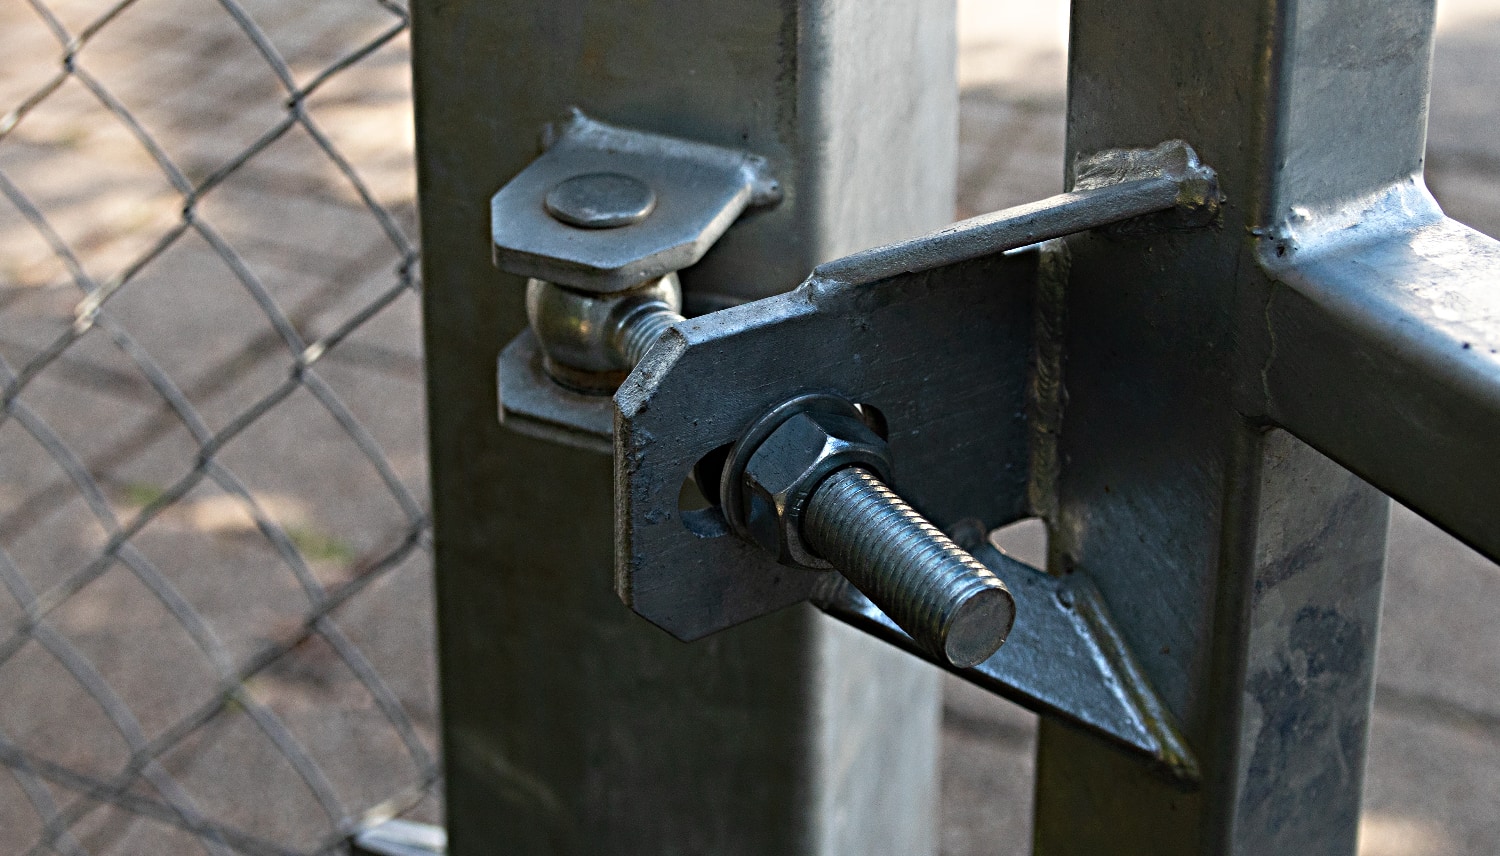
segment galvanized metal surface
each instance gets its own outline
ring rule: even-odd
[[[1304,334],[1278,319],[1296,299],[1263,248],[1288,217],[1355,206],[1420,169],[1432,16],[1430,3],[1336,0],[1212,5],[1164,0],[1118,3],[1074,2],[1069,97],[1069,149],[1083,153],[1137,139],[1186,138],[1217,169],[1225,198],[1221,228],[1193,233],[1069,238],[1062,349],[1064,353],[1055,514],[1051,518],[1055,568],[1089,576],[1203,766],[1203,786],[1191,794],[1163,783],[1095,739],[1048,722],[1042,726],[1038,768],[1037,851],[1042,854],[1353,853],[1355,845],[1386,523],[1386,502],[1374,489],[1285,432],[1270,430],[1295,402],[1317,401],[1326,427],[1343,421],[1346,436],[1383,430],[1339,409],[1339,401],[1399,395],[1390,385],[1352,391],[1369,377],[1342,373],[1362,360],[1316,363],[1321,348],[1288,346]],[[1287,426],[1336,456],[1341,450],[1317,437],[1318,420],[1287,419]],[[1382,276],[1370,269],[1345,286],[1351,299]],[[1381,459],[1392,462],[1410,451],[1387,445]]]
[[[992,479],[990,496],[960,489],[990,512],[982,526],[1039,510],[1052,526],[1052,571],[1097,596],[1094,651],[1080,641],[1084,664],[1124,651],[1113,667],[1154,692],[1142,718],[1157,747],[1121,720],[1086,730],[1045,723],[1038,766],[1038,853],[1352,853],[1354,843],[1379,600],[1386,501],[1355,472],[1405,499],[1493,556],[1493,545],[1494,327],[1482,284],[1494,268],[1491,244],[1437,219],[1413,178],[1420,168],[1432,12],[1428,3],[1325,0],[1206,6],[1181,0],[1074,3],[1069,150],[1082,154],[1163,139],[1186,139],[1219,169],[1223,206],[1213,229],[1118,230],[1077,237],[1048,252],[1039,289],[998,314],[971,281],[1000,259],[968,261],[944,278],[913,272],[974,255],[964,248],[926,263],[901,250],[863,260],[891,277],[859,290],[872,303],[842,312],[851,325],[814,331],[812,387],[864,399],[893,390],[872,381],[899,358],[968,349],[985,361],[1035,357],[1031,391],[989,390],[1035,421],[995,413],[989,436],[966,434],[966,450],[992,443],[1029,472]],[[697,432],[720,436],[719,445],[673,448],[674,468],[649,471],[651,490],[621,493],[626,511],[657,527],[654,544],[634,533],[620,542],[628,562],[655,551],[690,571],[681,579],[630,574],[621,589],[635,607],[684,637],[707,632],[818,591],[810,578],[750,576],[753,561],[708,545],[725,543],[710,514],[688,519],[675,505],[676,490],[692,467],[772,402],[808,389],[777,377],[784,364],[764,326],[811,327],[824,307],[853,298],[835,265],[793,296],[701,319],[677,325],[621,394],[620,459],[637,468],[645,442],[674,443],[709,395],[681,388],[679,404],[647,401],[687,365],[707,373],[722,338],[751,356],[745,382]],[[948,314],[942,341],[922,341],[923,311],[937,319],[940,290],[965,291],[992,338],[1014,337],[1009,351],[965,329],[970,311]],[[758,291],[711,253],[700,270],[700,309]],[[1180,723],[1178,756],[1199,762],[1199,786],[1162,776],[1162,723]],[[897,294],[914,315],[903,355],[859,344],[897,331],[882,315]],[[942,410],[928,400],[907,424],[938,431],[972,402],[952,389]],[[826,607],[878,627],[868,610],[826,594]],[[851,358],[856,368],[827,366],[832,357]]]
[[[1266,303],[1266,325],[1274,343],[1262,372],[1270,416],[1393,496],[1492,558],[1500,558],[1500,289],[1500,243],[1444,217],[1417,178],[1407,177],[1362,203],[1318,215],[1301,209],[1261,242],[1261,263],[1278,279]]]
[[[1093,228],[1132,220],[1146,230],[1202,225],[1214,218],[1219,202],[1214,172],[1201,164],[1192,149],[1179,141],[1170,141],[1152,149],[1103,151],[1080,163],[1087,177],[1084,189],[957,223],[929,235],[865,251],[817,267],[814,277],[825,282],[855,284],[913,271],[933,269]],[[518,431],[591,450],[612,447],[612,417],[607,406],[594,398],[552,393],[533,334],[523,333],[503,351],[498,369],[502,420]],[[699,299],[699,308],[712,308],[716,303]],[[664,327],[669,319],[655,319]]]
[[[396,819],[391,819],[360,831],[353,836],[350,842],[351,856],[444,856],[448,852],[446,831],[442,827]]]
[[[678,489],[701,459],[738,441],[747,428],[773,407],[804,392],[827,391],[879,410],[886,422],[893,466],[892,483],[916,510],[943,529],[967,519],[991,528],[1025,515],[1029,433],[1025,418],[1028,365],[1031,355],[1033,253],[990,256],[948,268],[940,277],[919,273],[870,282],[825,284],[816,277],[792,293],[678,323],[653,349],[617,393],[618,591],[632,609],[681,639],[695,639],[806,599],[821,573],[782,565],[732,534],[717,510],[684,511],[678,507]]]
[[[496,265],[506,271],[593,292],[608,293],[631,289],[696,263],[747,207],[774,205],[783,195],[764,158],[749,153],[669,136],[610,126],[574,110],[569,118],[547,128],[548,150],[503,186],[491,199],[491,231]]]
[[[1035,436],[1026,422],[1032,394],[1033,335],[1038,326],[1031,296],[1038,269],[1002,252],[1076,231],[1107,227],[1139,234],[1211,223],[1220,200],[1214,175],[1187,145],[1174,141],[1149,150],[1105,151],[1078,161],[1087,185],[1082,190],[963,222],[921,238],[871,250],[819,267],[800,291],[680,324],[636,370],[616,397],[620,410],[616,425],[619,552],[617,584],[627,604],[682,639],[696,638],[807,597],[823,582],[794,562],[776,568],[738,542],[738,474],[761,441],[738,436],[782,400],[813,389],[837,393],[887,415],[900,491],[919,497],[917,509],[942,508],[939,525],[998,526],[1024,514],[1029,504],[1031,446],[1053,438]],[[1079,672],[1038,671],[1061,684],[1037,696],[1035,679],[998,666],[991,679],[1013,695],[1141,749],[1180,779],[1193,779],[1193,762],[1123,646],[1110,647],[1119,657],[1104,657],[1087,624],[1043,620],[1037,624],[1063,634],[1060,639],[1031,638],[1038,652],[1055,644],[1093,653],[1068,660]],[[862,567],[854,582],[881,602],[919,641],[914,647],[946,667],[955,663],[917,615],[937,614],[876,581],[893,570]],[[733,442],[720,508],[679,510],[672,486]],[[985,655],[960,659],[965,667],[985,658],[1005,635],[989,635]],[[1034,669],[1047,658],[1028,651],[1016,658]],[[848,509],[829,509],[842,521]]]
[[[634,177],[614,172],[592,172],[576,175],[555,185],[544,197],[544,207],[548,214],[565,224],[590,229],[611,229],[639,223],[654,211],[658,196],[649,184]]]
[[[816,264],[865,246],[923,232],[947,220],[952,204],[956,103],[952,12],[946,3],[869,2],[860,4],[742,0],[694,6],[517,0],[492,3],[420,1],[414,7],[427,330],[429,369],[450,847],[454,853],[641,853],[923,854],[935,848],[936,673],[899,652],[803,607],[686,647],[631,615],[610,592],[612,471],[606,456],[518,436],[496,424],[495,357],[524,325],[520,279],[494,274],[487,246],[487,196],[536,157],[535,130],[573,103],[609,121],[767,156],[787,192],[786,202],[742,220],[683,279],[690,309],[775,293],[794,286]]]
[[[857,253],[817,267],[813,277],[828,283],[868,283],[905,273],[939,269],[968,260],[1098,228],[1132,222],[1131,229],[1149,231],[1171,227],[1191,228],[1209,224],[1217,214],[1220,198],[1214,171],[1200,162],[1196,152],[1182,140],[1170,140],[1150,149],[1105,149],[1077,157],[1075,186],[1069,192],[958,222],[929,235]],[[1173,217],[1141,221],[1145,216],[1170,212]]]
[[[1088,179],[1085,189],[956,224],[923,237],[863,252],[820,266],[798,291],[681,323],[650,353],[617,394],[618,590],[635,610],[681,638],[692,639],[804,599],[814,578],[795,568],[771,571],[727,534],[745,531],[735,478],[726,479],[721,510],[680,512],[674,490],[703,459],[733,445],[729,473],[738,473],[757,445],[740,436],[785,400],[821,390],[884,413],[897,466],[896,487],[942,527],[968,518],[994,527],[1021,516],[1028,504],[1027,383],[1035,322],[1031,303],[1035,266],[1000,258],[1002,252],[1079,231],[1127,223],[1148,214],[1175,212],[1184,225],[1200,227],[1211,220],[1220,199],[1213,174],[1187,145],[1174,140],[1149,150],[1100,152],[1078,162]]]
[[[732,533],[757,545],[780,564],[806,570],[836,570],[865,594],[928,655],[944,665],[970,667],[991,656],[1003,643],[1015,617],[1014,600],[998,578],[903,501],[887,485],[892,465],[887,444],[867,420],[885,428],[884,417],[839,396],[815,393],[796,397],[777,405],[752,424],[722,459],[708,456],[693,467],[693,479],[702,487],[719,487],[717,510]]]
[[[970,682],[1061,721],[1103,737],[1134,754],[1184,788],[1195,787],[1201,774],[1193,753],[1169,713],[1163,707],[1120,636],[1097,593],[1083,577],[1054,577],[1015,561],[988,545],[972,547],[973,555],[1006,581],[1016,601],[1017,621],[1005,646],[984,662],[969,669],[946,668]],[[845,581],[827,575],[814,593],[814,602],[825,611],[920,656],[928,656],[877,607]]]

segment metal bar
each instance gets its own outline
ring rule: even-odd
[[[1279,257],[1271,247],[1267,263],[1281,281],[1271,292],[1265,317],[1274,343],[1263,372],[1272,418],[1491,558],[1500,559],[1500,307],[1500,243],[1441,216],[1418,186],[1409,182],[1378,201],[1352,228],[1339,228],[1320,241],[1303,240]]]
[[[1229,531],[1219,543],[1193,546],[1224,551],[1219,579],[1194,579],[1189,558],[1151,544],[1171,564],[1141,565],[1105,576],[1089,561],[1075,573],[1091,573],[1108,601],[1121,632],[1174,715],[1185,715],[1188,741],[1204,768],[1202,786],[1186,790],[1098,740],[1050,719],[1043,721],[1039,744],[1037,791],[1037,853],[1254,854],[1279,853],[1354,854],[1383,570],[1386,500],[1375,490],[1283,431],[1266,435],[1241,434],[1243,461],[1217,525]],[[1181,538],[1188,516],[1205,514],[1204,505],[1190,501],[1157,508],[1163,518],[1143,522]],[[1086,546],[1122,555],[1145,530],[1127,527]],[[1125,527],[1132,523],[1118,509],[1095,507],[1094,525]],[[1184,597],[1195,585],[1210,589],[1206,604]],[[1144,584],[1156,588],[1154,599],[1134,590]],[[1141,492],[1126,489],[1126,502],[1142,500]],[[1181,575],[1189,584],[1170,586],[1169,579]]]
[[[1172,177],[1151,177],[1091,189],[1066,192],[1037,201],[966,219],[924,236],[859,252],[816,267],[813,277],[829,283],[870,282],[902,274],[929,271],[1003,251],[1011,250],[1176,207],[1182,184]]]
[[[1377,491],[1275,425],[1261,372],[1279,344],[1265,314],[1280,286],[1258,262],[1291,217],[1342,210],[1420,169],[1432,4],[1407,0],[1263,0],[1251,4],[1186,0],[1074,0],[1070,57],[1068,146],[1071,155],[1158,139],[1183,138],[1216,168],[1225,200],[1217,229],[1152,235],[1067,238],[1064,352],[1056,480],[1036,485],[1039,509],[1050,510],[1052,571],[1087,575],[1097,587],[1122,636],[1203,766],[1202,787],[1187,792],[1097,738],[1044,720],[1039,744],[1036,847],[1038,854],[1353,854],[1372,682],[1387,503]],[[1309,376],[1323,389],[1343,381],[1322,373]],[[1284,384],[1297,368],[1284,353]]]
[[[607,456],[523,437],[498,426],[494,373],[497,352],[525,326],[521,281],[491,268],[487,199],[538,154],[537,132],[573,104],[605,121],[762,154],[788,193],[785,202],[736,224],[683,279],[690,313],[790,289],[816,264],[859,248],[932,229],[951,216],[955,154],[954,12],[950,2],[729,0],[708,4],[590,0],[417,1],[413,10],[441,667],[450,849],[455,854],[715,853],[720,854],[924,854],[935,850],[937,672],[806,607],[788,610],[688,646],[632,615],[612,593],[612,466]]]

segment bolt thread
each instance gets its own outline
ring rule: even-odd
[[[617,348],[631,366],[636,365],[670,326],[684,320],[683,316],[664,303],[654,302],[643,304],[632,311],[620,324],[617,334]]]
[[[824,480],[809,498],[801,529],[809,547],[834,566],[922,648],[953,666],[968,668],[988,658],[1003,643],[1014,618],[1014,603],[1007,589],[994,574],[914,510],[871,472],[853,465],[837,471]]]

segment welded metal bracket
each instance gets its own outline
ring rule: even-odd
[[[1032,244],[1092,229],[1121,228],[1149,217],[1154,229],[1210,223],[1219,201],[1214,177],[1186,144],[1175,140],[1149,150],[1111,151],[1080,160],[1075,170],[1087,186],[1039,202],[967,220],[921,238],[866,251],[819,266],[802,286],[788,293],[681,322],[665,334],[616,393],[617,589],[635,611],[682,639],[694,639],[808,598],[819,573],[779,567],[727,531],[716,509],[685,513],[678,508],[679,488],[702,462],[732,444],[763,412],[803,392],[829,392],[878,410],[887,426],[896,486],[914,507],[942,528],[970,519],[990,529],[1028,514],[1032,432],[1029,389],[1036,350],[1038,255]]]
[[[545,130],[546,151],[499,190],[491,199],[491,230],[495,265],[503,270],[587,293],[617,295],[696,263],[746,209],[777,204],[783,191],[762,157],[747,152],[609,125],[574,110]],[[520,433],[608,454],[612,451],[613,404],[606,395],[588,395],[559,386],[547,372],[541,343],[527,330],[505,347],[497,366],[501,421]],[[559,194],[578,182],[601,178],[626,186],[624,205],[616,212],[559,204]],[[631,197],[631,187],[644,195]]]
[[[774,204],[783,192],[761,157],[742,151],[609,125],[574,110],[566,120],[547,128],[547,151],[506,184],[490,201],[495,266],[510,272],[590,292],[621,292],[695,263],[747,207]],[[566,190],[567,182],[593,176],[612,177],[637,186],[645,193],[634,216],[589,221],[585,211],[570,213],[558,205],[557,194]]]
[[[1181,141],[1146,150],[1108,153],[1078,162],[1079,189],[1049,199],[959,223],[926,237],[867,251],[821,266],[793,292],[678,323],[661,338],[616,394],[617,592],[632,609],[680,639],[691,640],[807,599],[831,613],[913,649],[908,639],[856,592],[824,573],[780,565],[730,532],[718,508],[680,509],[680,489],[695,473],[714,479],[713,464],[754,420],[779,402],[809,391],[838,394],[880,415],[895,463],[893,483],[912,506],[941,528],[986,531],[1033,513],[1028,492],[1038,437],[1029,415],[1042,316],[1038,309],[1039,242],[1090,229],[1194,229],[1213,223],[1220,199],[1213,175]],[[974,553],[1012,584],[1020,610],[1011,640],[989,661],[961,673],[978,683],[1142,752],[1179,779],[1195,779],[1195,763],[1086,581],[1056,579],[982,549]]]
[[[915,509],[942,529],[972,519],[986,531],[1028,514],[1029,431],[1026,393],[1033,350],[1033,305],[1038,253],[992,254],[927,271],[828,281],[819,272],[795,291],[681,322],[665,334],[616,393],[616,590],[631,609],[679,638],[693,640],[809,598],[825,573],[778,565],[757,547],[732,534],[717,506],[689,512],[679,508],[679,488],[737,440],[749,425],[780,403],[807,392],[830,392],[881,414],[893,463],[892,483]]]
[[[1087,728],[1123,747],[1146,755],[1161,772],[1184,783],[1196,782],[1200,774],[1196,760],[1165,707],[1161,704],[1111,619],[1099,593],[1084,575],[1053,576],[1016,561],[987,544],[972,546],[970,552],[1006,582],[1016,602],[1018,619],[1006,644],[986,661],[970,669],[948,669],[966,680],[1038,712]],[[930,659],[896,625],[850,584],[836,574],[825,574],[811,601],[826,612],[925,659]]]
[[[727,449],[762,413],[802,393],[831,393],[857,403],[883,429],[894,461],[893,483],[912,507],[945,531],[984,532],[1035,513],[1030,491],[1049,454],[1040,397],[1054,346],[1043,268],[1065,263],[1045,257],[1040,242],[1088,230],[1125,231],[1198,228],[1214,222],[1220,201],[1214,174],[1179,140],[1152,149],[1107,151],[1075,163],[1075,190],[1042,201],[961,222],[925,237],[866,251],[821,266],[794,292],[678,322],[661,335],[612,399],[569,391],[548,377],[535,336],[525,332],[504,350],[499,367],[503,420],[526,433],[601,451],[613,449],[616,467],[616,587],[631,609],[680,639],[692,640],[804,600],[921,655],[915,644],[872,604],[835,574],[783,565],[735,535],[717,507],[686,509],[678,505],[686,482],[699,478],[714,491]],[[693,263],[748,204],[774,201],[778,189],[754,156],[607,126],[577,114],[559,128],[552,148],[493,197],[496,263],[509,270],[599,294],[625,289]],[[997,654],[961,675],[1002,695],[1084,727],[1145,755],[1179,781],[1196,780],[1196,764],[1086,578],[1052,578],[976,542],[970,551],[1010,585],[1020,610],[1011,639]],[[611,211],[556,210],[556,191],[578,176],[603,177],[621,187],[621,204]],[[655,191],[655,198],[640,196],[630,178]]]

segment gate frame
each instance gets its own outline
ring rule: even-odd
[[[1068,158],[1183,139],[1217,170],[1226,201],[1215,229],[1077,234],[1049,252],[1065,275],[1041,294],[1065,391],[1033,457],[1032,505],[1051,530],[1049,571],[1089,576],[1204,769],[1196,789],[1171,781],[1095,737],[1046,719],[1040,730],[1035,843],[1038,854],[1353,854],[1371,706],[1389,493],[1493,558],[1500,549],[1500,295],[1500,245],[1444,218],[1421,183],[1434,16],[1431,0],[1074,0],[1069,64]],[[527,135],[573,103],[610,121],[764,153],[790,188],[785,204],[740,224],[685,280],[700,311],[790,288],[819,260],[919,231],[947,217],[952,159],[952,4],[738,1],[688,15],[669,5],[597,2],[476,4],[421,0],[415,35],[427,290],[429,361],[450,816],[456,853],[503,845],[521,852],[919,852],[930,846],[935,679],[798,608],[688,647],[673,647],[610,601],[608,460],[503,434],[494,423],[493,355],[522,324],[518,285],[489,271],[483,224],[487,196],[537,152]],[[706,694],[725,705],[705,719],[687,709]],[[773,750],[746,756],[745,733]]]

